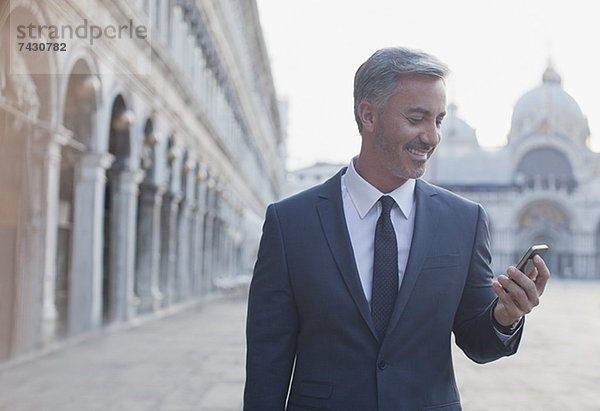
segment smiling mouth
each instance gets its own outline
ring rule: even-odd
[[[406,148],[406,150],[411,156],[417,160],[419,160],[424,161],[428,159],[428,155],[430,154],[432,150],[430,148],[426,149],[422,148],[421,149],[413,148]]]

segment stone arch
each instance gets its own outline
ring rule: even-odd
[[[179,174],[181,197],[182,195],[182,200],[189,200],[188,195],[188,181],[187,177],[190,170],[189,167],[189,162],[191,157],[190,153],[188,149],[184,148],[182,151],[180,167],[180,176]]]
[[[127,273],[129,262],[129,240],[136,240],[131,238],[129,222],[132,217],[130,203],[137,190],[134,184],[131,168],[131,136],[130,129],[135,119],[133,112],[129,109],[122,95],[117,95],[114,100],[111,112],[108,145],[108,151],[114,158],[112,165],[106,173],[105,195],[104,199],[103,238],[102,311],[104,324],[119,320],[124,320],[128,315],[123,307],[129,303],[130,294],[133,294],[133,273]],[[131,275],[131,278],[123,277]]]
[[[206,229],[206,219],[207,209],[206,205],[207,197],[207,192],[208,168],[204,162],[198,161],[197,170],[195,180],[195,191],[196,213],[197,223],[196,234],[197,238],[194,250],[195,264],[195,275],[196,277],[194,290],[196,295],[201,295],[205,289],[205,263],[207,258],[205,253]]]
[[[140,152],[140,164],[141,168],[144,172],[144,178],[142,182],[156,184],[157,182],[157,151],[156,149],[159,139],[154,127],[152,119],[148,118],[144,125],[143,136],[143,140]]]
[[[30,115],[33,111],[37,119],[47,126],[55,124],[56,118],[56,83],[52,75],[57,73],[56,62],[53,53],[27,52],[17,52],[17,42],[5,41],[0,46],[0,60],[11,63],[7,70],[0,75],[6,79],[6,88],[2,94],[12,94],[15,100],[22,104],[22,109]],[[21,1],[12,8],[6,16],[4,24],[0,24],[2,39],[17,39],[17,26],[23,24],[44,25],[47,20],[41,8],[37,2],[27,1]]]
[[[181,150],[178,145],[176,137],[172,132],[167,139],[166,144],[166,169],[167,167],[166,177],[167,192],[178,192],[180,189],[180,181],[178,178],[180,171],[177,166],[180,160],[181,154]]]
[[[527,151],[522,157],[519,162],[516,169],[516,179],[519,184],[531,188],[538,188],[547,189],[552,188],[565,189],[570,192],[576,187],[576,181],[574,175],[572,166],[567,155],[554,147],[546,146],[540,146]]]
[[[68,60],[63,66],[61,72],[70,74],[60,81],[57,88],[58,104],[57,113],[59,120],[63,120],[67,117],[74,117],[67,112],[69,110],[70,114],[89,115],[93,126],[88,132],[80,132],[74,137],[86,145],[92,151],[96,151],[99,130],[98,117],[98,113],[102,108],[102,82],[101,78],[98,74],[98,68],[93,58],[88,55],[83,49],[70,54],[67,58]],[[69,99],[70,95],[74,95],[79,100],[83,102],[83,107],[71,107],[67,104]],[[78,127],[70,127],[73,132]],[[93,111],[88,110],[93,107]]]
[[[164,307],[168,306],[174,303],[176,298],[177,277],[177,232],[179,207],[182,196],[180,188],[181,185],[179,164],[181,160],[181,152],[174,135],[170,134],[167,139],[166,144],[166,166],[165,179],[166,189],[163,195],[161,213],[161,230],[160,234],[161,242],[160,265],[160,278],[159,285],[163,298],[162,302]]]
[[[39,297],[43,292],[44,261],[47,251],[44,247],[45,233],[43,225],[45,214],[44,154],[50,139],[51,121],[54,109],[52,102],[54,86],[51,79],[47,77],[45,82],[33,74],[36,67],[32,64],[32,59],[18,53],[9,21],[44,21],[44,17],[34,5],[24,3],[12,8],[16,3],[4,1],[0,8],[0,65],[0,211],[0,240],[2,244],[0,255],[3,267],[2,282],[0,289],[0,356],[0,363],[14,355],[34,349],[39,343],[42,318],[42,309]],[[38,56],[40,67],[50,70],[51,64],[49,56]]]
[[[89,143],[94,138],[96,129],[97,95],[99,91],[99,80],[91,74],[91,70],[84,60],[78,60],[68,78],[61,121],[64,127],[71,132],[71,137],[61,148],[61,156],[58,197],[57,239],[56,250],[54,292],[54,303],[58,315],[56,325],[57,337],[65,335],[68,322],[70,286],[71,281],[73,249],[73,242],[75,231],[83,228],[75,225],[74,213],[76,209],[89,206],[89,199],[79,197],[77,202],[75,196],[76,182],[75,169],[89,149]]]
[[[190,277],[191,281],[190,290],[193,295],[199,295],[200,264],[201,260],[201,227],[200,220],[201,216],[200,195],[201,170],[200,163],[197,159],[194,162],[193,170],[189,170],[192,175],[191,200],[193,204],[192,213],[192,219],[189,250],[190,256]]]
[[[184,148],[179,166],[180,172],[179,178],[180,182],[180,199],[177,214],[176,233],[177,239],[176,296],[177,300],[182,300],[190,297],[190,287],[192,283],[191,274],[191,263],[192,251],[190,247],[194,242],[193,237],[192,222],[193,208],[195,204],[194,197],[194,188],[193,184],[194,178],[195,159],[189,149]]]
[[[134,292],[139,300],[138,312],[143,313],[155,310],[160,299],[158,284],[160,248],[160,234],[161,209],[163,188],[158,182],[157,168],[159,157],[157,148],[160,139],[155,129],[153,120],[149,117],[144,124],[143,139],[140,153],[141,157],[140,163],[144,176],[139,188],[138,204],[136,217],[137,231]]]
[[[521,253],[533,244],[546,243],[550,248],[544,259],[552,272],[558,277],[570,277],[574,275],[574,256],[572,246],[572,239],[571,220],[569,215],[561,205],[553,201],[544,199],[534,201],[525,205],[518,215],[518,245],[517,252],[513,257],[516,262]]]
[[[119,94],[115,98],[112,106],[109,137],[108,148],[108,152],[116,157],[111,168],[121,170],[129,169],[130,165],[131,141],[130,132],[130,128],[134,121],[135,116],[131,110],[129,110],[123,96]]]
[[[73,133],[74,140],[88,148],[91,147],[92,140],[96,138],[97,120],[96,115],[98,108],[97,98],[99,96],[101,83],[98,77],[92,74],[91,68],[85,60],[81,59],[74,64],[67,85],[63,108],[63,125]]]

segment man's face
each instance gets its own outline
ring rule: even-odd
[[[388,101],[384,111],[379,116],[373,135],[374,150],[380,166],[389,178],[405,180],[419,178],[424,174],[427,161],[441,140],[441,128],[442,120],[446,113],[446,92],[443,80],[436,77],[419,74],[410,74],[401,76],[396,91]]]

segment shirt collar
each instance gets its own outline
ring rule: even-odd
[[[371,209],[378,201],[382,195],[389,195],[394,199],[405,219],[408,219],[412,211],[414,200],[414,195],[416,179],[409,179],[399,187],[389,193],[382,193],[358,174],[353,166],[356,157],[351,160],[347,171],[345,175],[345,184],[349,195],[361,219],[363,219]]]

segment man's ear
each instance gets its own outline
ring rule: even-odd
[[[376,107],[371,103],[367,101],[362,101],[358,107],[358,114],[359,118],[362,122],[363,130],[370,133],[375,130],[375,124],[378,118],[378,111]]]

